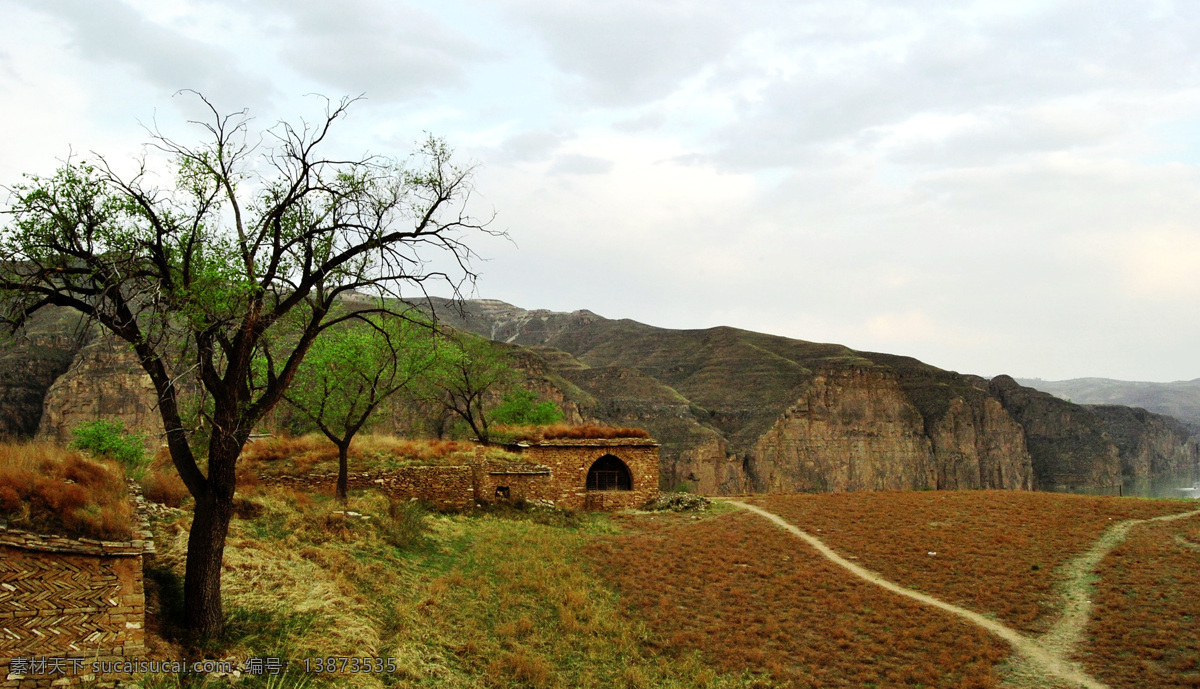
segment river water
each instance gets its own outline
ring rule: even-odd
[[[1120,495],[1134,497],[1173,498],[1187,498],[1200,499],[1200,472],[1192,470],[1141,479],[1128,479],[1123,484],[1097,488],[1062,487],[1054,488],[1052,492],[1063,492],[1099,495]]]

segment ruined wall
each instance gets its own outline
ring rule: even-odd
[[[347,486],[351,489],[375,488],[390,496],[405,500],[415,498],[443,508],[458,508],[469,507],[475,503],[475,481],[472,466],[430,466],[426,467],[402,467],[385,471],[369,472],[349,472]],[[287,486],[306,491],[332,492],[336,487],[337,474],[311,474],[302,476],[281,476],[260,475],[259,480],[265,484]]]
[[[148,530],[139,531],[132,541],[118,542],[40,535],[0,526],[0,687],[25,689],[72,685],[109,686],[123,674],[93,674],[93,662],[140,659],[144,654],[144,615],[143,558],[155,552]],[[25,661],[50,658],[62,661],[38,664]]]
[[[555,500],[550,468],[526,464],[506,464],[487,462],[476,467],[476,493],[478,501],[490,501],[504,499],[501,489],[506,492],[509,499],[548,502]]]

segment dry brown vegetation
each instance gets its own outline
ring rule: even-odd
[[[775,513],[822,540],[844,556],[853,556],[860,564],[904,586],[915,588],[980,613],[992,614],[1005,623],[1025,631],[1044,632],[1056,613],[1056,568],[1083,551],[1114,523],[1126,519],[1139,519],[1186,511],[1196,506],[1189,502],[1009,491],[930,491],[926,492],[866,492],[831,494],[758,496],[747,500]]]
[[[520,457],[496,448],[488,448],[478,455],[479,446],[474,442],[431,440],[410,440],[382,434],[361,434],[356,436],[349,450],[349,464],[352,471],[369,471],[390,469],[407,466],[453,465],[474,461],[477,457],[510,461],[521,461]],[[308,434],[301,436],[280,436],[248,444],[244,449],[239,464],[248,475],[260,472],[273,475],[302,475],[312,473],[332,473],[337,471],[338,450],[324,435]]]
[[[263,485],[245,491],[244,498],[258,507],[233,521],[225,554],[223,588],[230,631],[220,647],[206,651],[215,657],[270,655],[296,660],[316,656],[383,656],[397,659],[395,672],[305,676],[295,669],[285,678],[242,678],[241,687],[445,687],[449,689],[482,689],[495,687],[584,688],[746,689],[754,679],[718,673],[693,656],[661,655],[648,629],[620,612],[614,594],[581,564],[581,550],[590,539],[589,527],[606,528],[604,515],[576,515],[572,525],[542,524],[539,519],[563,515],[548,511],[428,515],[413,503],[392,501],[375,491],[352,491],[346,506],[330,497]],[[158,551],[154,581],[179,582],[186,552],[188,512],[154,517]],[[172,657],[173,649],[163,648],[161,657]]]
[[[40,532],[112,540],[128,540],[135,522],[123,471],[117,464],[88,459],[78,451],[65,449],[46,443],[2,443],[0,447],[0,515],[10,527]]]
[[[1125,543],[1110,553],[1099,566],[1092,619],[1087,631],[1088,642],[1081,655],[1087,669],[1112,687],[1200,688],[1200,581],[1200,516],[1187,519],[1143,524],[1134,527]]]
[[[974,626],[854,578],[793,537],[753,515],[726,512],[710,518],[669,515],[616,517],[629,530],[588,549],[595,568],[621,592],[624,609],[645,619],[660,637],[664,652],[682,654],[698,649],[714,666],[730,672],[767,671],[775,681],[795,687],[875,686],[998,687],[993,665],[1008,655],[1008,646]]]
[[[139,484],[142,489],[144,497],[148,500],[173,507],[179,507],[191,496],[173,464],[167,448],[160,448],[148,467]]]
[[[570,439],[600,439],[651,438],[650,433],[642,428],[620,427],[586,424],[581,425],[555,424],[544,426],[507,426],[499,425],[495,427],[495,436],[506,442],[539,442],[543,440]]]

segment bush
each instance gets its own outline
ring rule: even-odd
[[[705,511],[712,503],[708,498],[701,496],[683,492],[673,492],[675,493],[664,494],[647,505],[645,509],[652,511],[671,511],[675,512],[692,511]]]
[[[547,425],[561,422],[565,418],[563,413],[555,403],[548,401],[536,402],[537,398],[536,394],[527,390],[517,390],[503,396],[500,402],[491,412],[491,417],[494,422],[505,425]]]
[[[101,419],[79,425],[72,430],[73,440],[70,446],[90,453],[94,456],[112,459],[120,463],[130,477],[140,479],[144,474],[148,462],[145,456],[144,436],[137,434],[127,434],[122,422]]]
[[[424,519],[426,512],[417,501],[402,501],[395,499],[390,499],[387,518],[382,520],[380,524],[384,540],[394,547],[403,549],[415,547],[424,543],[429,528]]]

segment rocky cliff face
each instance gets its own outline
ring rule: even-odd
[[[1200,450],[1195,437],[1190,435],[1190,429],[1182,422],[1138,408],[1113,405],[1086,405],[1086,409],[1101,420],[1110,438],[1117,448],[1120,459],[1122,476],[1133,478],[1143,478],[1161,474],[1180,474],[1196,471],[1200,462]]]
[[[750,483],[756,492],[831,491],[932,488],[938,477],[930,440],[923,432],[921,415],[903,393],[895,374],[864,369],[826,371],[816,375],[802,397],[783,411],[773,426],[749,448],[746,468]]]
[[[76,355],[69,368],[55,380],[45,395],[44,412],[36,432],[39,437],[65,442],[70,441],[70,431],[80,424],[99,419],[120,420],[128,432],[143,434],[149,447],[158,447],[165,434],[156,405],[156,395],[151,381],[141,368],[136,357],[128,344],[108,334],[97,332]]]
[[[21,332],[0,342],[0,435],[31,436],[37,431],[43,412],[44,401],[48,390],[55,380],[68,369],[80,347],[80,319],[77,313],[66,309],[49,308],[37,313]]]
[[[1197,463],[1193,440],[1166,429],[1171,423],[1153,415],[1129,418],[1124,445],[1108,429],[1117,420],[1021,386],[1004,375],[992,381],[938,369],[908,357],[854,351],[838,345],[811,343],[727,328],[673,332],[629,321],[610,321],[589,312],[557,313],[525,310],[491,301],[478,305],[468,301],[461,313],[446,318],[454,326],[554,353],[550,360],[570,360],[572,373],[561,372],[596,401],[578,409],[589,420],[623,424],[638,423],[664,441],[662,483],[668,488],[685,481],[706,492],[880,489],[884,488],[1015,489],[1108,485],[1164,467]],[[588,388],[592,375],[611,382]]]
[[[688,331],[665,330],[629,321],[611,321],[582,310],[568,314],[526,311],[494,301],[468,302],[461,313],[441,303],[437,313],[452,325],[497,338],[515,356],[527,386],[561,405],[570,420],[646,427],[662,444],[660,482],[665,489],[685,484],[703,493],[826,491],[881,489],[1014,489],[1112,485],[1122,480],[1198,465],[1197,444],[1177,422],[1144,411],[1118,407],[1082,407],[1021,386],[1005,375],[991,381],[938,369],[911,358],[855,351],[839,345],[806,342],[728,328]],[[97,336],[81,350],[62,349],[75,359],[44,396],[40,434],[61,439],[80,422],[102,417],[123,419],[127,427],[157,439],[162,433],[152,387],[125,344]],[[401,429],[421,415],[407,415],[399,402],[392,423]],[[1,394],[18,395],[15,386]]]
[[[1118,448],[1106,431],[1104,420],[1084,407],[1067,402],[1052,395],[1020,386],[1009,376],[997,376],[989,386],[1005,408],[1024,429],[1035,475],[1035,487],[1045,489],[1060,487],[1096,487],[1120,484],[1122,480],[1122,462]]]

